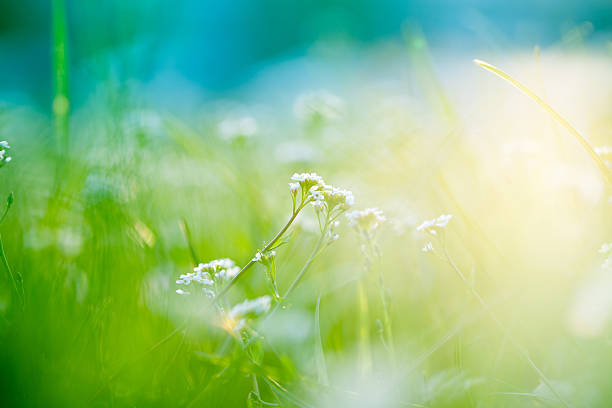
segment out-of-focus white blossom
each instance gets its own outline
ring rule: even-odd
[[[9,163],[12,159],[8,154],[8,150],[10,150],[10,147],[7,141],[0,141],[0,168]]]
[[[371,234],[387,219],[381,209],[375,208],[367,208],[367,209],[348,212],[346,216],[349,221],[349,225],[355,228],[359,231]]]
[[[180,275],[175,284],[184,285],[189,285],[193,282],[202,285],[204,293],[210,297],[214,297],[216,291],[220,289],[222,285],[226,284],[238,274],[241,269],[230,259],[225,258],[214,260],[207,263],[201,263],[193,269],[193,272]],[[176,293],[183,294],[179,292],[180,288]]]
[[[602,155],[608,155],[612,154],[612,146],[602,146],[600,147],[595,147],[594,149],[597,154],[601,156]]]
[[[340,117],[344,110],[344,104],[341,98],[325,90],[308,92],[303,93],[296,99],[293,110],[295,117],[299,120],[308,123],[314,123],[328,121],[332,121]]]
[[[251,318],[259,316],[266,313],[270,309],[271,301],[271,297],[267,295],[260,297],[255,299],[249,300],[248,299],[243,302],[236,305],[229,311],[228,316],[232,319],[236,320],[244,318]]]
[[[227,118],[220,122],[218,126],[219,133],[224,140],[231,141],[245,140],[253,136],[257,133],[257,122],[252,116],[245,116],[238,118]]]
[[[182,290],[183,289],[177,289],[176,292],[177,294],[182,295],[189,295],[190,293],[190,292]]]
[[[454,217],[450,214],[444,214],[434,219],[425,221],[417,227],[417,231],[427,232],[433,235],[437,235],[440,230],[447,226],[448,222]]]
[[[601,247],[598,252],[604,254],[606,254],[612,251],[612,242],[608,243],[604,243]]]
[[[310,189],[310,198],[315,209],[331,211],[335,209],[345,210],[350,208],[354,203],[354,197],[351,191],[338,188],[323,183],[319,186],[315,186]]]
[[[433,246],[431,242],[428,242],[421,250],[426,253],[433,252],[434,250]]]

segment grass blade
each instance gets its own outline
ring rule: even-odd
[[[495,74],[508,82],[517,88],[543,108],[545,110],[562,126],[573,136],[574,136],[595,162],[603,173],[608,183],[612,186],[612,174],[587,140],[567,121],[548,104],[541,98],[524,85],[505,72],[491,64],[477,59],[473,59],[475,64]]]

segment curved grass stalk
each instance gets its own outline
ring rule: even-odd
[[[8,274],[16,294],[19,299],[22,307],[25,299],[23,287],[23,279],[20,273],[12,270],[8,262],[4,249],[2,240],[0,234],[0,260],[2,263]],[[3,213],[0,217],[0,225],[3,223],[12,205],[14,199],[13,197],[13,193],[11,192],[7,199],[6,207]]]
[[[538,104],[548,113],[575,138],[592,158],[604,175],[608,183],[612,186],[612,172],[610,172],[603,161],[595,151],[588,141],[566,120],[547,103],[527,87],[502,70],[482,60],[474,59],[475,64],[495,74],[510,83]]]
[[[381,256],[380,251],[372,237],[365,237],[366,244],[369,251],[366,249],[362,250],[365,257],[365,263],[364,268],[366,277],[371,274],[374,269],[376,272],[376,281],[382,308],[382,326],[380,330],[381,338],[383,345],[388,353],[391,366],[395,368],[395,354],[391,320],[389,298],[385,284],[384,277],[380,267],[380,262]]]
[[[266,252],[272,248],[285,233],[292,224],[301,210],[310,202],[307,198],[305,201],[304,199],[296,209],[294,204],[294,209],[290,218],[284,226],[274,237],[260,252]],[[227,293],[228,291],[246,271],[256,263],[252,258],[234,277],[219,293],[213,300],[213,303],[215,303]]]

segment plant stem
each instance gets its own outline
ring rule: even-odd
[[[58,152],[61,158],[68,153],[69,111],[68,80],[67,22],[66,9],[66,0],[52,0],[52,30],[53,46],[52,53],[54,88],[54,97],[52,105],[52,109],[55,121],[55,135],[57,140]]]
[[[373,258],[373,260],[365,250],[366,261],[365,268],[366,276],[370,273],[372,269],[375,269],[377,274],[377,284],[383,312],[383,342],[389,354],[390,364],[395,365],[395,355],[393,338],[391,320],[388,301],[384,279],[380,266],[374,267],[374,262],[380,265],[380,254],[378,249],[372,239],[372,237],[367,237],[366,240]]]
[[[316,256],[319,252],[323,243],[325,236],[326,226],[324,230],[316,244],[315,247],[306,262],[302,268],[299,273],[289,287],[283,297],[285,299],[289,297],[304,275],[310,266]]]
[[[22,305],[23,303],[23,292],[19,289],[20,285],[18,284],[18,280],[9,265],[3,246],[2,240],[0,235],[0,258],[9,276],[16,294]],[[18,274],[19,278],[22,277]],[[21,284],[21,279],[20,279],[19,280]]]
[[[391,364],[394,365],[395,363],[395,355],[391,321],[389,309],[390,309],[389,305],[387,301],[387,296],[386,289],[384,285],[384,279],[381,271],[377,268],[378,279],[379,293],[381,300],[383,312],[383,329],[385,333],[387,351],[388,349]]]
[[[300,271],[287,290],[282,298],[284,300],[288,298],[303,277],[321,248],[329,222],[326,222],[325,227],[314,248],[306,262]],[[265,318],[265,321],[272,316],[277,310],[280,306],[282,302],[277,302],[273,309],[268,314]]]
[[[509,341],[517,350],[522,357],[525,358],[528,363],[538,375],[540,379],[549,389],[553,393],[560,403],[567,408],[571,408],[571,407],[556,390],[548,378],[530,357],[528,351],[520,345],[516,339],[511,335],[509,330],[505,326],[497,317],[484,300],[455,263],[448,253],[446,248],[444,245],[444,251],[446,259],[452,268],[468,287],[483,309],[487,312]]]
[[[372,361],[370,337],[369,322],[369,311],[367,295],[363,281],[364,277],[363,277],[358,280],[357,287],[357,293],[359,305],[359,346],[360,368],[361,373],[365,378],[371,374],[372,366]]]
[[[285,225],[264,248],[261,252],[265,252],[269,250],[283,235],[291,225],[294,221],[299,213],[309,201],[303,201],[297,210],[293,211],[292,215]],[[227,292],[248,269],[256,263],[252,258],[220,292],[214,299],[212,303],[216,303],[220,298],[224,296]]]

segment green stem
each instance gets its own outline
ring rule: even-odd
[[[325,238],[327,227],[329,225],[329,221],[328,221],[323,232],[319,238],[314,248],[306,262],[283,296],[281,300],[286,300],[290,296],[301,280],[309,268],[311,264],[320,251]],[[281,302],[277,302],[273,309],[268,313],[264,320],[268,319],[277,311],[281,304]]]
[[[52,106],[55,122],[55,132],[60,156],[66,155],[68,150],[69,114],[68,77],[67,27],[66,4],[66,0],[52,0],[52,31],[53,45],[52,54],[54,85],[54,97]]]
[[[391,365],[395,365],[395,354],[391,320],[390,313],[390,306],[388,302],[387,290],[385,286],[384,279],[380,266],[374,267],[372,260],[366,260],[365,270],[367,275],[373,269],[375,269],[377,274],[377,284],[382,307],[383,317],[383,338],[384,344],[388,352]],[[380,254],[378,249],[372,240],[372,237],[368,237],[367,242],[376,263],[380,265]],[[368,257],[367,252],[364,256]]]
[[[316,244],[315,247],[304,265],[296,277],[287,290],[283,298],[284,299],[288,298],[299,283],[309,268],[314,259],[319,252],[323,243],[325,238],[325,234],[327,227],[327,225],[324,230]]]
[[[0,257],[1,261],[7,272],[13,285],[13,287],[17,296],[23,304],[23,295],[22,291],[20,291],[19,287],[18,280],[9,265],[3,246],[2,240],[0,235]],[[20,274],[18,278],[21,278]]]
[[[377,268],[378,279],[379,293],[381,300],[383,312],[383,328],[385,333],[386,341],[386,346],[388,351],[391,364],[394,365],[395,363],[395,354],[390,313],[389,311],[390,307],[388,303],[387,295],[383,277],[382,272]]]
[[[281,238],[291,225],[294,221],[299,213],[305,206],[309,201],[307,200],[301,203],[297,210],[293,211],[292,215],[285,225],[264,248],[261,252],[266,252]],[[248,269],[256,263],[252,258],[218,294],[212,302],[215,303],[228,292],[228,291]]]

